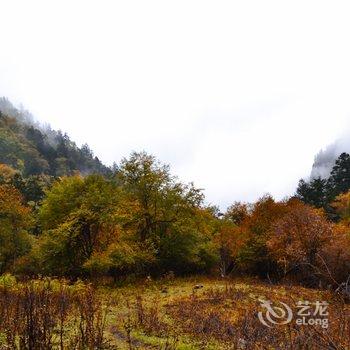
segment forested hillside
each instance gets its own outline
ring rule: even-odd
[[[308,181],[301,179],[298,186],[296,196],[305,203],[315,207],[324,209],[328,215],[333,220],[338,220],[339,218],[334,204],[338,197],[347,193],[350,189],[350,155],[347,153],[341,153],[334,163],[328,176],[312,178]]]
[[[143,152],[135,152],[120,162],[114,172],[102,165],[87,147],[78,148],[67,136],[55,131],[44,130],[35,124],[28,113],[18,111],[6,100],[2,98],[0,166],[0,273],[9,272],[22,276],[54,275],[69,278],[105,276],[114,279],[145,275],[214,273],[223,276],[236,273],[278,280],[291,277],[300,283],[314,286],[322,282],[338,287],[350,275],[350,238],[349,234],[350,210],[350,156],[345,153],[340,155],[328,179],[315,179],[310,182],[301,181],[295,196],[279,202],[267,194],[254,203],[235,202],[222,214],[217,207],[205,205],[203,192],[192,184],[184,184],[171,174],[169,166],[161,163],[153,156]]]
[[[324,149],[321,150],[315,157],[310,176],[311,179],[322,178],[324,179],[329,177],[333,167],[336,161],[340,154],[344,152],[349,153],[350,149],[349,138],[345,136],[338,139],[333,143],[329,145]]]
[[[100,162],[98,158],[94,156],[87,144],[79,148],[68,136],[60,131],[53,130],[49,127],[43,127],[36,123],[28,112],[17,109],[5,98],[0,98],[0,163],[6,164],[19,171],[24,176],[44,174],[54,176],[59,176],[70,175],[77,171],[86,174],[96,173],[103,174],[107,174],[110,170]]]

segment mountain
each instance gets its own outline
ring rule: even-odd
[[[336,160],[343,152],[350,153],[350,139],[346,137],[337,139],[333,144],[328,145],[325,149],[320,151],[315,157],[314,164],[313,164],[310,176],[311,179],[319,178],[320,177],[324,179],[329,177],[331,171],[334,165]]]
[[[72,175],[75,171],[84,174],[98,173],[107,175],[112,171],[107,167],[94,155],[87,144],[79,147],[70,139],[68,135],[59,131],[52,130],[48,125],[44,127],[39,124],[28,111],[16,108],[7,98],[2,97],[0,100],[0,163],[6,164],[19,171],[25,176],[44,174],[56,176]]]

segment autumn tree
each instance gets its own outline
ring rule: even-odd
[[[323,213],[319,210],[306,205],[295,200],[288,203],[287,209],[287,213],[272,224],[271,229],[271,233],[267,245],[270,254],[282,269],[285,275],[290,273],[299,274],[301,279],[303,277],[309,279],[313,277],[319,272],[318,268],[322,263],[320,260],[320,254],[325,246],[329,243],[333,235],[333,225],[327,221]]]
[[[323,279],[327,285],[332,285],[335,287],[339,287],[342,283],[346,285],[349,283],[350,269],[350,234],[347,219],[345,223],[341,222],[333,225],[333,233],[328,242],[323,248],[320,254],[319,269]]]
[[[39,240],[38,256],[42,266],[50,273],[75,276],[87,273],[101,273],[115,276],[127,273],[153,272],[158,273],[162,271],[173,270],[180,273],[206,270],[215,262],[215,250],[212,241],[213,228],[212,224],[213,216],[202,204],[202,193],[191,185],[183,185],[170,175],[168,167],[160,164],[153,157],[143,153],[139,154],[134,153],[129,160],[122,161],[115,178],[106,179],[98,175],[92,175],[85,177],[73,176],[60,179],[46,192],[46,196],[39,211],[39,216],[44,234]]]
[[[235,202],[235,203],[228,207],[225,214],[224,213],[224,218],[236,225],[241,225],[244,220],[246,220],[249,215],[249,205],[245,203],[237,202]]]
[[[116,234],[115,225],[116,204],[118,200],[118,193],[114,185],[99,175],[92,175],[85,177],[75,176],[63,178],[55,183],[44,200],[39,212],[42,227],[45,233],[40,240],[40,257],[42,264],[49,273],[76,275],[81,274],[84,263],[89,260],[93,253],[106,248]]]
[[[14,178],[20,173],[11,167],[5,164],[0,164],[0,184],[13,184],[14,180]]]
[[[196,268],[206,268],[205,260],[209,263],[213,257],[210,251],[211,233],[207,233],[210,221],[203,205],[203,193],[191,184],[187,185],[183,184],[170,174],[169,166],[161,164],[153,156],[143,153],[132,153],[129,159],[124,159],[119,166],[117,177],[117,181],[131,198],[139,203],[138,209],[134,212],[133,219],[129,224],[134,226],[137,237],[144,247],[156,251],[156,256],[161,268],[167,270],[172,269],[182,272]]]
[[[5,164],[0,164],[0,184],[6,184],[14,186],[22,195],[24,200],[28,203],[33,207],[38,207],[44,196],[46,191],[51,185],[54,179],[52,176],[47,175],[43,174],[37,175],[32,175],[25,177],[18,171]]]
[[[220,274],[223,277],[231,273],[236,266],[236,257],[242,246],[245,241],[245,236],[243,235],[242,228],[224,217],[217,222],[217,229],[214,237],[214,241],[217,246],[218,251],[220,260],[219,261]]]
[[[266,277],[275,271],[275,265],[268,254],[267,243],[272,224],[286,213],[286,203],[282,202],[276,202],[270,195],[266,195],[257,201],[252,207],[249,213],[241,223],[241,239],[244,243],[237,254],[236,260],[242,270],[251,273],[264,277]]]
[[[337,196],[332,204],[332,206],[340,217],[342,221],[342,223],[348,226],[349,226],[350,222],[350,191],[348,191]]]
[[[166,226],[178,220],[182,214],[187,214],[202,203],[203,199],[203,194],[191,184],[189,185],[183,185],[170,175],[169,166],[161,164],[153,156],[143,153],[133,153],[129,159],[123,159],[119,168],[118,179],[127,192],[139,202],[140,206],[138,228],[139,237],[141,241],[145,241],[158,231],[163,231]]]
[[[23,200],[21,195],[12,185],[0,185],[0,274],[12,268],[16,260],[28,252],[30,248],[30,238],[27,231],[31,224],[30,209],[23,204]]]

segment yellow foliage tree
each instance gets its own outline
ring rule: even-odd
[[[30,250],[30,239],[27,230],[31,224],[30,209],[23,204],[21,194],[13,186],[7,185],[0,185],[0,273],[10,269],[18,258],[22,256]]]

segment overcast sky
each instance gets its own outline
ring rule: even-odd
[[[146,150],[172,166],[172,171],[184,181],[194,181],[197,186],[204,188],[208,201],[223,207],[236,200],[253,201],[268,191],[278,199],[294,192],[298,179],[309,174],[315,154],[349,128],[350,102],[350,3],[346,1],[260,1],[189,1],[131,1],[72,1],[0,0],[0,95],[6,96],[17,104],[21,103],[39,119],[67,132],[79,145],[87,142],[98,157],[108,164],[121,159],[133,150]]]

